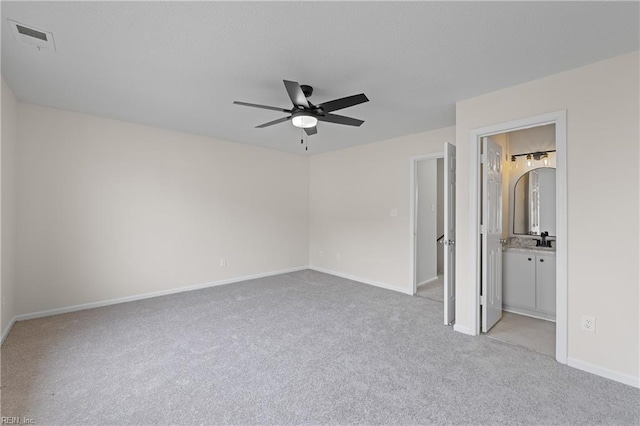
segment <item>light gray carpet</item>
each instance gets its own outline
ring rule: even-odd
[[[442,304],[421,297],[412,297],[312,271],[304,271],[207,289],[17,323],[5,342],[2,355],[2,416],[32,417],[38,425],[109,424],[564,424],[636,424],[640,423],[639,390],[559,364],[547,356],[484,337],[469,337],[441,324]]]

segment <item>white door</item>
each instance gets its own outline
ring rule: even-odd
[[[481,265],[482,273],[482,294],[481,298],[482,310],[482,324],[483,332],[489,331],[500,319],[502,315],[502,245],[500,241],[502,237],[502,147],[485,136],[482,141],[482,220],[481,224],[482,236],[482,261]]]
[[[444,196],[444,261],[444,323],[448,325],[454,321],[455,316],[455,220],[456,158],[456,147],[449,143],[445,143],[444,174],[444,183],[445,187]]]

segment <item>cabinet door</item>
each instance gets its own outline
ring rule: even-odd
[[[554,315],[556,311],[556,262],[555,255],[536,255],[536,310]]]
[[[535,256],[529,254],[506,252],[503,255],[503,301],[504,305],[529,309],[535,309],[536,294],[535,287]]]

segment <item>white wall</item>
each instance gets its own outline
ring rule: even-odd
[[[308,265],[308,158],[302,156],[22,103],[19,108],[18,192],[18,278],[16,314],[23,314],[265,273]],[[220,267],[219,258],[226,258],[227,267]]]
[[[18,107],[17,100],[5,81],[1,78],[1,171],[0,175],[1,185],[1,223],[0,230],[1,234],[0,279],[0,297],[1,301],[0,314],[0,332],[4,338],[15,312],[15,269],[16,219],[15,160],[18,135],[17,130],[18,119],[17,115]]]
[[[555,124],[541,126],[510,132],[508,134],[508,156],[525,153],[530,153],[539,151],[556,150],[555,131]]]
[[[445,142],[452,142],[455,138],[454,127],[446,128],[313,156],[310,165],[310,267],[337,272],[344,275],[409,293],[413,292],[413,274],[411,267],[412,249],[410,245],[409,201],[410,191],[410,157],[414,155],[443,152]],[[389,216],[392,209],[398,209],[397,217]]]
[[[560,110],[567,109],[568,209],[568,354],[571,362],[638,378],[639,348],[639,200],[639,55],[634,53],[598,63],[457,103],[457,122],[456,126],[458,163],[457,190],[457,280],[456,325],[471,327],[471,295],[474,285],[471,274],[469,250],[463,249],[471,244],[469,209],[469,183],[470,133],[472,129]],[[585,332],[579,328],[582,314],[595,316],[597,320],[596,334]]]
[[[516,236],[513,232],[514,228],[514,192],[517,181],[525,174],[534,168],[545,167],[542,160],[538,160],[532,159],[532,168],[526,166],[526,157],[517,157],[515,163],[510,160],[511,155],[541,151],[556,150],[555,131],[555,124],[550,124],[506,133],[507,143],[507,153],[503,169],[509,179],[504,180],[507,196],[502,198],[509,201],[504,204],[504,216],[507,220],[504,234],[504,238]],[[547,167],[555,168],[557,156],[555,152],[550,152]],[[525,237],[524,235],[518,234],[519,237]],[[553,202],[555,206],[555,198]]]
[[[438,277],[437,276],[437,250],[436,252],[437,227],[437,159],[420,160],[417,165],[416,177],[418,197],[417,202],[416,231],[416,283],[420,284]]]

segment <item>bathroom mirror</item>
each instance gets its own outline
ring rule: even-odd
[[[515,184],[514,191],[513,234],[539,235],[543,232],[548,232],[550,236],[556,236],[556,168],[545,167],[531,170],[521,176]]]

